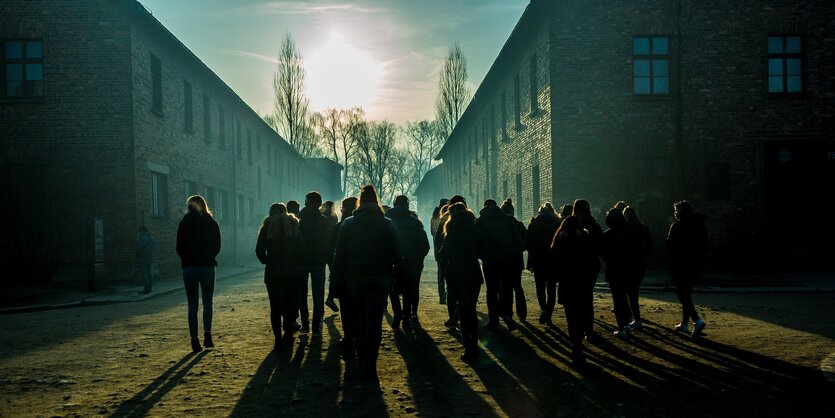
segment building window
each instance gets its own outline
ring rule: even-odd
[[[535,113],[539,110],[538,99],[538,91],[537,68],[537,54],[533,54],[530,59],[530,99],[531,113]]]
[[[520,212],[524,206],[523,204],[522,195],[522,178],[521,173],[517,173],[516,176],[516,200],[515,207],[520,208]]]
[[[249,165],[253,165],[253,144],[251,132],[251,129],[247,128],[246,132],[247,134],[247,161]]]
[[[257,168],[257,183],[258,191],[257,189],[258,201],[262,200],[262,175],[261,168],[259,165]]]
[[[228,206],[229,202],[228,199],[228,193],[224,190],[218,190],[218,199],[217,203],[213,209],[215,216],[217,220],[222,222],[226,221],[226,215],[228,212]]]
[[[205,186],[204,185],[204,189],[203,196],[207,203],[207,204],[210,208],[214,208],[217,204],[216,200],[217,198],[215,189],[211,187]]]
[[[167,175],[155,172],[151,172],[151,215],[157,217],[163,217],[167,216]]]
[[[10,98],[43,97],[43,73],[42,42],[38,40],[21,40],[5,42],[4,61],[3,71],[5,72],[5,96]]]
[[[540,204],[540,168],[538,164],[532,167],[532,198],[533,214],[536,215],[538,208]],[[522,216],[521,212],[518,214],[520,219]],[[519,207],[521,208],[521,204]]]
[[[183,82],[184,114],[184,127],[185,131],[189,132],[193,132],[193,107],[192,86],[188,81],[184,80]]]
[[[261,148],[261,140],[260,133],[256,133],[256,149],[260,154]]]
[[[204,92],[203,97],[203,136],[206,141],[210,141],[211,137],[211,105],[209,97]]]
[[[802,40],[800,36],[768,36],[768,93],[801,93],[803,89],[802,72]]]
[[[503,194],[501,198],[502,200],[507,198],[508,196],[509,198],[508,187],[508,180],[505,178],[503,181],[503,189],[502,187]]]
[[[244,196],[240,195],[236,195],[236,206],[235,215],[236,223],[240,225],[244,223],[244,204],[245,206]]]
[[[152,103],[151,110],[156,113],[161,115],[163,111],[162,98],[162,86],[161,63],[160,59],[152,53],[150,59],[151,70],[152,92]]]
[[[188,199],[191,196],[197,193],[197,186],[196,182],[192,181],[185,181],[184,184],[184,199]]]
[[[501,100],[501,120],[502,140],[508,140],[507,129],[507,106],[506,93],[502,91]]]
[[[235,121],[236,129],[236,156],[238,159],[242,159],[243,150],[242,149],[242,140],[241,136],[242,134],[240,121]]]
[[[491,104],[490,119],[490,142],[492,147],[495,148],[497,144],[496,141],[495,118],[496,111],[494,103],[492,106]]]
[[[218,132],[219,146],[222,150],[226,148],[225,122],[225,112],[224,108],[220,107],[218,109],[218,123],[219,127]]]
[[[247,206],[248,212],[248,220],[249,224],[255,224],[256,220],[255,221],[254,208],[254,201],[252,198],[248,198],[247,200],[248,208]]]
[[[515,129],[521,129],[521,83],[519,73],[514,78],[514,107]]]
[[[633,37],[634,94],[639,95],[664,95],[669,94],[669,51],[668,38],[660,36]]]

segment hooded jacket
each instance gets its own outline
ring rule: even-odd
[[[481,234],[485,242],[484,260],[488,262],[505,263],[511,263],[520,270],[523,268],[522,254],[523,246],[523,240],[515,218],[505,213],[496,205],[488,205],[481,210],[479,218],[475,221],[475,226]]]
[[[703,261],[707,248],[707,235],[704,215],[694,213],[672,223],[667,239],[667,250],[670,261],[670,275],[674,278],[699,278],[703,273]]]
[[[360,277],[401,275],[403,271],[403,257],[394,224],[390,219],[386,218],[378,205],[368,203],[359,206],[354,212],[352,216],[344,220],[341,224],[333,259],[333,280],[350,280]]]
[[[330,247],[331,231],[332,227],[329,218],[321,213],[316,207],[306,206],[299,212],[299,228],[304,244],[305,251],[301,255],[299,261],[300,266],[324,266],[330,256]]]
[[[599,270],[599,261],[589,233],[582,229],[573,232],[563,231],[555,237],[549,253],[549,261],[551,272],[560,284],[558,290],[558,303],[565,305],[580,300],[585,297],[587,293],[592,291],[588,286],[588,276],[596,275]]]
[[[395,227],[403,256],[410,264],[419,263],[422,265],[423,260],[429,252],[429,242],[422,222],[418,219],[404,206],[395,206],[386,213],[386,217],[392,220]]]
[[[527,268],[536,270],[546,268],[547,264],[549,249],[554,237],[554,235],[559,226],[559,220],[548,213],[539,213],[536,217],[532,218],[527,229],[525,241],[528,253]]]
[[[447,268],[447,277],[451,284],[463,289],[470,285],[475,285],[483,283],[483,278],[478,259],[484,259],[485,243],[482,235],[474,226],[474,216],[471,212],[467,211],[448,221],[446,227],[446,234],[439,252],[439,259]]]
[[[216,257],[221,247],[221,239],[219,227],[215,220],[209,215],[202,215],[190,212],[185,214],[178,227],[177,234],[176,250],[181,259],[181,267],[213,266],[217,265]]]

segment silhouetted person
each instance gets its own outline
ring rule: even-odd
[[[528,253],[527,268],[534,273],[537,300],[541,311],[539,319],[539,324],[552,324],[551,319],[556,300],[556,277],[548,271],[549,266],[548,257],[551,243],[560,224],[553,207],[550,203],[547,202],[540,207],[536,216],[532,218],[527,229],[525,242]]]
[[[324,309],[325,265],[330,256],[331,221],[318,210],[322,202],[321,196],[318,192],[312,191],[305,196],[305,206],[299,213],[299,227],[305,249],[300,258],[300,285],[298,289],[299,307],[302,327],[301,331],[305,333],[310,331],[309,313],[307,300],[308,290],[308,276],[310,279],[310,289],[312,294],[313,304],[312,331],[313,336],[320,336]]]
[[[329,265],[331,273],[329,292],[329,299],[326,303],[334,310],[340,313],[343,334],[337,345],[339,348],[349,350],[354,348],[357,336],[357,332],[358,324],[356,308],[352,300],[344,274],[337,278],[333,273],[333,256]],[[333,229],[332,238],[333,248],[330,252],[334,252],[340,230],[344,222],[351,217],[358,204],[358,198],[353,196],[343,199],[341,206],[341,220]],[[340,301],[338,309],[331,299],[336,298]]]
[[[320,212],[327,217],[331,224],[331,227],[335,226],[339,221],[338,216],[336,212],[335,203],[332,201],[325,201],[320,208]]]
[[[593,290],[588,287],[588,277],[599,269],[599,260],[589,233],[580,224],[579,219],[572,215],[563,220],[561,225],[554,237],[550,250],[549,261],[551,265],[551,272],[559,282],[558,301],[564,308],[570,340],[572,345],[572,357],[575,363],[583,363],[585,359],[582,341],[588,322],[593,320],[592,294]]]
[[[613,208],[607,212],[606,223],[608,228],[603,234],[601,245],[601,256],[606,262],[605,280],[609,283],[612,296],[617,326],[617,331],[613,334],[620,338],[627,338],[630,333],[629,322],[630,314],[627,296],[628,283],[631,277],[634,259],[637,255],[636,241],[633,234],[627,227],[621,209]]]
[[[450,199],[447,205],[441,210],[438,230],[434,239],[434,246],[439,250],[442,246],[445,235],[444,226],[451,216],[448,212],[449,207],[456,203],[461,203],[466,207],[467,203],[464,197],[460,195],[453,195]],[[454,291],[449,288],[449,284],[444,270],[443,276],[447,283],[446,303],[449,317],[444,325],[449,328],[453,328],[457,327],[458,322],[457,303],[456,303]],[[441,269],[447,268],[442,264]]]
[[[512,287],[514,284],[517,265],[517,253],[522,249],[522,238],[517,229],[516,220],[502,211],[493,199],[487,199],[475,223],[475,227],[480,233],[484,242],[483,268],[486,285],[486,298],[489,318],[487,328],[496,329],[499,324],[499,318],[504,317],[508,330],[514,330],[516,326],[512,319],[508,314],[507,307],[501,304],[507,300],[502,300],[501,295],[503,287]]]
[[[274,350],[278,352],[284,351],[284,345],[291,346],[293,342],[293,335],[296,330],[295,323],[299,311],[296,306],[299,271],[298,261],[305,248],[299,230],[299,221],[294,215],[288,214],[286,206],[281,203],[275,203],[270,206],[269,216],[264,219],[260,228],[255,251],[260,262],[265,265],[264,281],[267,289],[270,305],[270,320],[275,339]]]
[[[377,382],[376,362],[382,334],[381,325],[387,297],[392,284],[393,274],[401,274],[404,270],[403,259],[393,222],[385,217],[376,192],[372,185],[366,185],[360,191],[360,206],[354,211],[352,216],[342,223],[334,255],[333,270],[334,277],[344,277],[357,310],[359,343],[357,349],[360,362],[360,371],[368,381]]]
[[[449,211],[451,215],[449,221],[443,225],[445,238],[439,252],[439,256],[446,266],[449,286],[456,296],[463,344],[465,350],[461,357],[465,361],[470,361],[478,355],[478,320],[476,306],[481,285],[484,281],[479,264],[478,259],[483,258],[485,243],[481,235],[474,225],[475,215],[461,203],[456,203],[451,206]]]
[[[412,325],[416,325],[418,320],[417,310],[419,302],[419,286],[424,260],[429,250],[429,242],[423,224],[409,209],[409,202],[407,196],[401,195],[394,199],[394,207],[387,212],[386,216],[394,222],[405,263],[406,270],[403,275],[402,291],[403,299],[402,317],[393,319],[393,325],[396,329],[396,319],[402,319],[404,329],[410,329]]]
[[[298,216],[300,212],[300,203],[294,200],[289,200],[287,204],[288,213],[292,214],[298,217]]]
[[[516,226],[517,232],[521,240],[521,247],[514,247],[513,249],[515,262],[510,273],[510,282],[506,285],[503,281],[500,298],[500,303],[502,307],[503,316],[512,318],[513,314],[514,295],[515,297],[516,307],[518,318],[525,323],[527,316],[527,305],[523,287],[521,282],[523,269],[525,269],[523,252],[526,248],[524,240],[527,232],[523,223],[515,218],[515,209],[513,205],[512,199],[508,198],[502,203],[500,209],[514,221]]]
[[[576,217],[580,224],[580,228],[585,229],[589,234],[596,256],[596,268],[588,270],[589,274],[587,278],[586,285],[588,291],[584,293],[589,299],[586,305],[590,311],[583,317],[587,320],[583,329],[587,338],[592,339],[596,337],[593,327],[594,309],[593,301],[594,295],[594,289],[601,266],[599,258],[602,235],[602,229],[591,214],[591,208],[589,202],[583,199],[576,199],[573,205],[572,216]]]
[[[569,204],[566,204],[561,207],[559,218],[560,222],[566,218],[570,216],[572,216],[573,210],[573,205]]]
[[[619,201],[613,205],[613,208],[616,209],[622,213],[622,211],[629,205],[624,201]]]
[[[636,210],[632,206],[627,206],[623,211],[627,226],[630,230],[636,240],[636,252],[632,260],[630,270],[630,276],[627,282],[627,296],[630,310],[633,320],[630,324],[630,330],[642,329],[642,322],[640,310],[639,299],[640,286],[646,273],[647,265],[647,260],[652,250],[653,242],[649,228],[639,220]]]
[[[689,332],[689,321],[691,318],[694,322],[693,336],[699,336],[706,325],[705,320],[700,319],[692,300],[692,291],[695,284],[703,276],[703,261],[707,246],[707,237],[704,216],[693,212],[690,202],[684,200],[674,204],[674,221],[670,229],[667,239],[667,250],[670,261],[670,274],[674,281],[677,295],[682,305],[682,322],[675,326],[676,331]]]
[[[439,248],[433,244],[433,249],[437,267],[437,279],[439,299],[439,303],[443,305],[446,303],[446,288],[443,273],[440,263],[438,260],[438,252]],[[442,198],[439,202],[439,206],[433,210],[432,217],[430,221],[431,234],[434,243],[436,235],[437,235],[440,222],[442,209],[448,205],[448,199]]]
[[[143,281],[143,290],[140,294],[147,294],[151,292],[153,286],[152,271],[156,242],[154,235],[150,233],[147,227],[143,225],[138,230],[138,236],[135,245],[138,268]]]
[[[180,223],[177,232],[176,250],[180,258],[183,271],[183,280],[188,303],[188,322],[192,348],[195,353],[202,350],[198,337],[198,326],[197,313],[199,305],[198,296],[198,291],[202,290],[203,309],[204,343],[205,347],[214,347],[212,339],[212,303],[215,280],[216,257],[221,247],[221,238],[219,228],[204,198],[198,194],[187,198],[187,211]]]

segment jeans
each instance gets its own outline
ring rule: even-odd
[[[377,358],[382,335],[382,320],[392,280],[390,276],[369,276],[355,278],[348,280],[348,286],[351,298],[354,303],[357,322],[357,334],[358,342],[357,353],[369,371],[375,371]]]
[[[283,330],[284,336],[291,336],[295,330],[295,321],[298,313],[295,305],[296,301],[296,293],[294,287],[289,286],[285,283],[275,282],[270,281],[266,283],[270,306],[270,317],[272,328],[276,341],[280,340]]]
[[[438,287],[439,299],[446,302],[446,297],[444,271],[440,262],[438,262],[437,265],[438,270],[437,271],[437,281]]]
[[[146,264],[142,263],[144,264],[139,264],[139,271],[142,277],[143,281],[144,291],[149,292],[152,290],[152,285],[153,285],[152,281],[151,264]]]
[[[321,323],[324,313],[325,268],[323,264],[319,266],[307,266],[300,269],[301,275],[298,290],[298,304],[301,320],[303,324],[309,323],[308,295],[308,277],[310,277],[311,288],[313,303],[313,328],[317,330]]]
[[[639,302],[639,292],[642,280],[643,280],[643,273],[634,279],[628,284],[626,289],[630,311],[633,319],[636,321],[641,321],[641,318]]]
[[[199,304],[198,297],[198,288],[202,290],[203,308],[203,321],[205,333],[211,333],[212,325],[212,301],[215,282],[215,266],[197,266],[183,268],[183,277],[185,290],[188,303],[188,318],[189,330],[191,338],[197,338],[198,334],[198,324],[197,313]]]
[[[409,266],[409,275],[406,279],[403,289],[403,310],[404,320],[411,316],[417,316],[417,313],[419,301],[419,291],[420,279],[423,267],[422,262],[418,265]]]
[[[455,288],[454,292],[457,296],[457,300],[459,308],[460,322],[460,326],[463,344],[466,352],[472,352],[478,349],[478,331],[479,323],[477,314],[476,305],[481,286],[480,282],[472,284],[464,284]]]
[[[457,301],[456,297],[455,292],[452,287],[451,287],[447,276],[446,267],[444,267],[442,276],[446,283],[446,303],[448,312],[449,320],[458,321],[458,312]]]
[[[500,296],[502,292],[503,279],[505,279],[505,274],[508,269],[503,263],[491,262],[484,262],[483,267],[484,276],[486,287],[486,300],[489,318],[489,322],[494,324],[498,322],[498,318],[504,314],[500,300]]]
[[[623,330],[628,325],[630,316],[629,311],[629,305],[627,295],[627,288],[626,284],[615,280],[609,282],[609,284],[612,296],[615,314],[618,330]]]
[[[693,282],[689,280],[676,280],[675,287],[676,293],[680,302],[682,305],[682,324],[687,324],[688,320],[691,319],[695,322],[699,320],[699,316],[695,308],[692,298]]]
[[[555,308],[557,283],[553,276],[547,268],[534,268],[534,276],[536,288],[536,292],[538,303],[543,314],[550,318]]]
[[[527,317],[527,305],[524,292],[521,281],[522,271],[517,268],[509,267],[504,270],[505,272],[501,279],[500,294],[499,299],[500,301],[502,316],[513,317],[513,306],[515,297],[517,315],[520,320],[525,321]]]
[[[583,351],[583,347],[582,343],[584,331],[588,309],[583,302],[571,302],[563,304],[565,314],[568,328],[569,339],[572,345],[573,355],[578,356],[582,355]]]

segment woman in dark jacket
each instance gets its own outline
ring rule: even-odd
[[[460,202],[449,207],[450,219],[444,226],[445,238],[439,252],[439,257],[446,267],[449,286],[456,296],[463,343],[465,350],[461,357],[463,361],[470,361],[478,355],[478,320],[476,308],[476,304],[483,279],[478,260],[483,259],[484,249],[484,241],[481,235],[474,225],[476,216]]]
[[[588,286],[588,276],[597,271],[599,260],[589,233],[581,227],[578,219],[572,215],[564,219],[554,237],[549,254],[550,271],[560,283],[558,294],[558,303],[563,305],[568,326],[569,337],[572,344],[572,357],[577,364],[585,362],[582,342],[587,322],[593,321],[593,308],[591,304],[593,295],[588,294],[593,292]]]
[[[510,217],[516,226],[517,233],[522,245],[515,249],[513,254],[514,262],[509,273],[511,279],[510,286],[506,286],[504,282],[502,283],[501,296],[500,298],[504,317],[506,321],[512,317],[513,311],[514,295],[516,304],[516,312],[520,321],[526,322],[527,318],[527,305],[523,287],[522,286],[522,273],[525,268],[523,252],[526,250],[525,235],[526,237],[526,229],[523,223],[516,219],[515,214],[515,209],[511,198],[507,198],[500,207],[501,211]]]
[[[539,324],[552,324],[551,317],[555,306],[556,292],[556,283],[554,276],[548,273],[548,257],[549,249],[555,233],[559,226],[559,222],[552,204],[547,202],[539,208],[537,216],[532,218],[527,229],[525,241],[528,253],[527,269],[533,272],[535,280],[537,298],[541,312],[539,319]]]
[[[220,231],[204,198],[198,195],[193,195],[187,201],[187,212],[179,224],[177,235],[176,250],[181,259],[184,283],[188,304],[188,322],[192,348],[195,353],[202,350],[198,337],[198,325],[197,314],[199,302],[198,297],[198,290],[202,289],[203,308],[204,342],[205,347],[214,347],[212,339],[212,302],[215,279],[215,268],[217,264],[215,258],[220,251],[221,243]]]
[[[342,222],[334,253],[333,268],[333,280],[345,280],[357,313],[358,335],[359,340],[357,350],[360,360],[360,371],[367,381],[378,382],[376,364],[382,333],[381,325],[388,295],[392,285],[393,275],[404,272],[404,263],[393,222],[385,217],[376,192],[372,185],[368,185],[361,189],[359,207],[353,211],[353,215]]]
[[[270,318],[275,339],[274,350],[278,352],[283,351],[283,345],[292,345],[297,315],[296,298],[297,278],[299,274],[298,260],[303,250],[303,246],[298,227],[299,221],[294,215],[288,214],[286,206],[282,203],[275,203],[270,206],[269,216],[265,218],[260,228],[255,252],[261,263],[265,265],[264,281],[267,288],[270,304]],[[282,345],[282,328],[284,332]]]
[[[589,299],[587,304],[589,311],[585,316],[587,321],[584,327],[584,331],[587,338],[594,340],[597,336],[593,329],[594,307],[593,301],[594,293],[593,293],[601,266],[599,256],[602,237],[602,229],[593,216],[592,217],[590,203],[584,199],[576,199],[572,206],[572,216],[576,217],[580,224],[580,228],[585,229],[588,233],[590,238],[596,255],[594,259],[596,268],[589,271],[586,283],[589,291],[585,293]]]
[[[681,201],[674,204],[674,215],[675,221],[670,228],[667,240],[667,251],[670,258],[670,274],[675,284],[677,295],[682,305],[682,322],[675,326],[676,331],[689,332],[689,319],[694,320],[693,336],[699,336],[707,324],[699,317],[692,300],[692,291],[695,284],[703,275],[703,260],[707,247],[707,236],[703,215],[694,213],[689,201]]]
[[[639,292],[642,281],[646,273],[648,256],[651,252],[653,245],[653,241],[649,228],[639,220],[636,210],[632,207],[628,206],[623,211],[627,226],[636,240],[636,252],[633,257],[630,269],[630,277],[627,283],[627,296],[630,310],[633,320],[630,324],[630,330],[635,330],[642,329],[642,322],[639,304]]]
[[[601,245],[601,256],[606,262],[605,280],[609,283],[611,291],[618,330],[614,333],[616,337],[624,338],[628,337],[630,332],[629,326],[629,309],[627,297],[627,284],[631,277],[631,268],[636,256],[635,241],[631,232],[626,226],[625,220],[620,209],[612,208],[607,212],[606,223],[608,228],[603,234]]]

